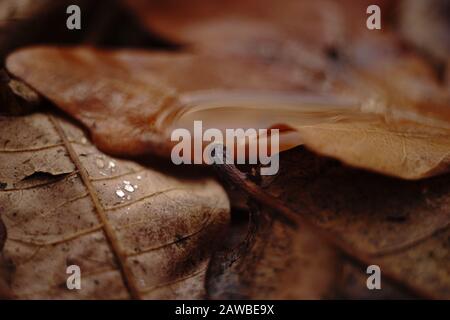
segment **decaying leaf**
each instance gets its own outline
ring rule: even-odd
[[[207,289],[208,297],[214,299],[333,299],[337,298],[356,299],[399,299],[414,298],[415,294],[400,284],[383,277],[381,290],[367,290],[367,266],[347,258],[323,239],[306,225],[292,226],[280,220],[268,209],[253,203],[250,218],[247,225],[241,224],[233,227],[242,229],[246,227],[246,238],[239,242],[235,240],[226,248],[214,253],[207,276]],[[231,231],[230,236],[242,234],[242,231]]]
[[[22,98],[29,100],[22,89],[36,97],[19,78],[88,128],[93,144],[78,126],[53,114],[39,113],[20,118],[0,117],[0,298],[221,298],[272,299],[432,297],[450,299],[450,177],[450,102],[448,71],[446,81],[443,71],[406,46],[386,19],[392,16],[393,1],[369,1],[229,0],[159,1],[135,0],[79,2],[85,4],[82,33],[37,36],[41,29],[31,27],[53,19],[38,17],[1,36],[0,56],[23,44],[55,41],[149,46],[169,40],[182,45],[183,52],[107,51],[84,46],[68,48],[44,46],[18,50],[9,57],[7,67],[16,80],[3,73],[0,82],[0,112]],[[232,166],[220,167],[226,177],[254,197],[246,240],[232,251],[214,252],[228,225],[229,202],[221,186],[209,178],[192,179],[158,170],[151,165],[112,158],[171,154],[170,132],[176,127],[189,127],[194,120],[202,120],[205,128],[282,128],[280,174],[270,177],[257,176],[257,166],[246,174]],[[446,38],[440,27],[429,37],[413,28],[402,35],[444,63],[447,58],[444,45],[435,41]],[[365,10],[370,3],[383,6],[383,30],[367,31]],[[381,291],[367,291],[365,267],[371,263],[381,266],[383,283]],[[68,290],[66,268],[71,265],[81,266],[82,290]],[[138,27],[118,4],[126,4],[151,33],[164,37],[158,40]],[[400,26],[414,19],[414,9],[403,15]],[[92,19],[85,12],[102,12],[111,7],[108,14]],[[61,18],[59,11],[67,2],[58,3],[53,12]],[[296,224],[296,229],[284,223],[280,216]]]
[[[402,104],[406,103],[408,110],[414,109],[450,119],[450,96],[437,80],[436,70],[415,51],[406,50],[398,29],[388,21],[394,18],[405,25],[405,31],[435,47],[446,47],[447,38],[440,33],[446,33],[448,20],[443,13],[448,5],[443,0],[423,1],[413,1],[411,7],[408,1],[360,1],[348,0],[336,2],[327,0],[309,1],[294,0],[228,1],[225,5],[219,1],[197,0],[193,4],[178,0],[163,1],[123,0],[147,28],[173,41],[190,44],[197,51],[223,55],[232,59],[237,56],[263,62],[281,69],[286,73],[310,70],[309,83],[318,83],[324,87],[343,86],[352,93],[366,97],[380,90]],[[374,31],[367,28],[367,8],[371,5],[378,5],[382,12],[382,29]],[[444,64],[448,58],[448,50],[441,49],[441,59]],[[408,29],[411,20],[422,21]],[[434,22],[428,24],[422,20]],[[412,16],[407,19],[402,16]],[[421,14],[420,19],[415,17]]]
[[[418,123],[405,121],[391,122],[373,117],[374,120],[357,122],[353,121],[348,122],[342,121],[335,123],[325,123],[308,126],[300,126],[296,127],[305,145],[320,154],[335,158],[353,166],[407,179],[418,179],[433,176],[448,171],[450,167],[450,131],[429,126],[424,126]]]
[[[446,0],[433,0],[429,1],[415,0],[410,1],[403,1],[399,11],[400,17],[400,30],[405,39],[409,41],[435,58],[445,61],[450,56],[450,36],[448,32],[450,28],[450,19],[448,13],[450,10],[450,3]]]
[[[58,1],[44,0],[37,1],[29,0],[4,0],[0,2],[0,59],[3,62],[7,54],[16,48],[20,47],[29,43],[43,42],[47,43],[51,39],[61,39],[64,32],[54,30],[57,22],[65,22],[65,17],[60,13],[64,13],[68,5],[72,4],[83,5],[87,10],[87,2],[83,0],[73,0],[69,1],[65,0]]]
[[[177,111],[179,107],[177,92],[217,89],[276,89],[301,87],[303,82],[285,76],[277,70],[265,69],[263,65],[246,61],[231,61],[227,59],[179,54],[157,54],[135,51],[124,51],[110,52],[87,48],[58,49],[54,48],[36,48],[22,51],[8,59],[9,70],[19,77],[24,79],[36,89],[66,111],[74,116],[90,129],[95,143],[100,149],[110,153],[129,156],[139,154],[157,153],[167,156],[170,152],[168,141],[170,133],[164,119],[171,110]],[[182,75],[196,75],[194,79]],[[108,116],[112,113],[116,115],[112,118]]]
[[[30,89],[27,85],[20,81],[15,80],[10,78],[5,70],[0,70],[0,114],[16,115],[28,113],[35,107],[38,105],[40,101],[39,96],[36,92]]]
[[[365,24],[366,20],[365,12],[369,4],[376,4],[384,8],[388,6],[388,1],[379,0],[371,1],[358,1],[348,0],[337,2],[325,0],[312,1],[286,0],[249,0],[245,1],[233,0],[225,2],[215,0],[196,0],[188,3],[181,0],[159,1],[135,0],[123,0],[136,15],[140,18],[141,22],[151,30],[173,41],[201,47],[200,50],[208,50],[216,46],[225,49],[230,42],[232,47],[240,42],[243,46],[250,39],[256,39],[273,38],[276,34],[282,39],[299,39],[313,47],[331,45],[338,43],[354,33],[366,33],[367,29]]]
[[[0,215],[0,253],[3,248],[6,240],[6,229]]]
[[[5,0],[0,3],[0,27],[4,27],[5,24],[15,21],[29,18],[44,9],[48,9],[48,6],[50,1],[46,0],[40,1],[38,2],[30,0],[14,0],[16,1],[9,0]]]
[[[382,275],[381,282],[381,289],[377,290],[367,290],[367,279],[368,281],[367,265],[357,264],[349,258],[348,260],[341,256],[340,275],[338,281],[335,285],[335,297],[342,299],[386,299],[390,300],[395,299],[413,299],[419,297],[404,286],[401,283],[393,281]]]
[[[319,157],[300,147],[281,154],[280,173],[274,177],[262,177],[259,185],[246,183],[243,179],[234,182],[241,185],[263,204],[273,208],[290,218],[306,222],[318,230],[315,234],[320,234],[332,244],[346,254],[367,264],[375,264],[380,266],[384,275],[396,280],[423,296],[442,298],[450,298],[450,274],[448,233],[450,225],[450,175],[446,175],[419,181],[404,181],[346,167],[334,161]],[[230,177],[236,176],[233,172],[228,170],[225,174]]]
[[[265,72],[257,65],[237,61],[222,64],[218,58],[195,56],[174,55],[162,56],[149,53],[120,51],[112,52],[83,48],[60,49],[56,48],[33,48],[17,52],[8,59],[8,69],[86,125],[91,131],[94,141],[101,149],[114,154],[130,155],[156,153],[166,156],[170,154],[170,132],[184,121],[203,120],[206,127],[219,128],[261,128],[284,124],[298,131],[300,137],[294,145],[303,144],[321,154],[338,159],[353,166],[407,179],[418,179],[435,175],[447,171],[449,167],[450,142],[449,125],[445,123],[442,128],[435,127],[431,120],[412,111],[405,116],[402,108],[398,113],[407,120],[397,119],[395,104],[391,106],[388,101],[374,102],[373,97],[349,102],[347,106],[339,97],[309,101],[301,96],[292,98],[287,94],[270,94],[271,89],[292,88],[295,84],[280,76],[281,82],[273,82],[272,71]],[[223,90],[230,89],[258,89],[261,91],[242,97]],[[198,93],[195,99],[189,99],[197,90],[222,90],[219,95]],[[188,102],[186,107],[183,102],[183,95]],[[177,92],[184,93],[180,99]],[[97,71],[92,75],[93,67]],[[110,114],[116,115],[112,120]]]
[[[5,267],[6,263],[5,263],[2,251],[6,240],[7,235],[6,232],[6,228],[1,218],[1,210],[0,212],[0,299],[6,299],[11,298],[10,290],[8,288],[7,281],[5,278]]]
[[[8,234],[2,254],[5,263],[0,275],[15,298],[166,298],[194,299],[203,297],[205,271],[212,251],[227,225],[229,212],[228,198],[222,188],[210,178],[190,179],[182,176],[174,177],[147,166],[107,156],[96,149],[87,139],[81,130],[66,120],[47,114],[38,113],[20,118],[3,117],[0,121],[0,213]],[[78,265],[81,270],[82,290],[68,290],[66,268],[71,265]]]
[[[269,213],[255,210],[253,214],[259,215],[253,217],[249,227],[247,238],[240,246],[224,254],[219,253],[215,255],[208,276],[208,284],[207,289],[210,298],[219,299],[317,299],[331,297],[339,270],[337,253],[306,228],[300,227],[296,229],[280,221],[273,219]]]

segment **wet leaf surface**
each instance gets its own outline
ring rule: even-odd
[[[97,150],[89,141],[81,130],[66,120],[46,114],[37,114],[16,118],[7,117],[1,118],[0,180],[4,187],[0,192],[1,217],[5,225],[8,235],[2,254],[6,268],[2,273],[14,298],[83,298],[87,299],[150,298],[200,298],[204,296],[204,279],[206,267],[217,240],[226,228],[228,222],[229,206],[226,194],[218,184],[209,178],[192,179],[170,176],[150,167],[144,167],[136,163],[109,157]],[[83,290],[68,290],[66,286],[66,267],[74,264],[80,266]]]
[[[450,98],[446,47],[441,19],[425,26],[415,18],[420,10],[437,6],[418,7],[419,0],[397,18],[396,3],[385,1],[365,1],[229,0],[159,1],[123,0],[113,4],[109,15],[99,15],[99,28],[87,28],[76,37],[57,35],[53,42],[82,43],[149,47],[176,51],[103,50],[85,46],[70,47],[40,46],[18,50],[8,58],[7,68],[14,78],[2,77],[0,85],[0,112],[18,115],[30,110],[15,107],[34,94],[20,79],[89,129],[89,137],[75,124],[54,115],[39,113],[20,118],[0,117],[0,248],[0,296],[8,298],[131,298],[295,299],[330,298],[450,298],[450,196],[448,171],[450,162]],[[229,202],[222,188],[213,180],[199,176],[195,179],[148,164],[113,158],[160,155],[167,159],[171,147],[169,135],[180,119],[211,121],[212,127],[289,127],[298,131],[293,146],[304,145],[281,153],[281,170],[276,176],[260,177],[256,168],[243,172],[232,166],[219,168],[240,197],[232,196],[232,207],[250,211],[252,220],[236,233],[247,237],[236,246],[216,252],[217,247],[235,236],[228,228]],[[44,39],[33,31],[45,18],[20,26],[21,33],[1,33],[0,56],[25,43],[39,44]],[[383,8],[383,30],[366,30],[366,6],[376,3]],[[382,291],[367,291],[365,269],[370,263],[382,266]],[[81,265],[83,291],[66,290],[66,266],[73,264]],[[102,12],[111,2],[97,2],[87,11]],[[409,18],[418,22],[413,29],[404,30]],[[249,205],[245,204],[242,189],[254,199]],[[128,13],[139,17],[142,29]],[[121,9],[119,2],[128,6],[129,12]]]
[[[231,61],[209,56],[194,56],[187,54],[155,54],[142,51],[104,51],[88,48],[80,48],[60,49],[43,47],[20,51],[8,59],[8,67],[12,73],[21,78],[61,108],[79,120],[90,129],[94,142],[100,149],[110,153],[129,156],[141,154],[155,153],[167,156],[170,152],[168,141],[170,134],[165,123],[161,124],[166,113],[173,109],[179,109],[178,92],[220,89],[276,89],[301,87],[303,82],[287,77],[276,70],[265,69],[261,64],[244,61]],[[195,79],[182,76],[195,74]],[[31,61],[39,61],[38,65]],[[109,117],[114,112],[114,117]]]
[[[95,143],[100,149],[110,153],[129,156],[152,153],[166,156],[170,155],[170,128],[177,127],[170,115],[182,112],[184,106],[179,94],[192,94],[199,91],[222,90],[222,98],[211,103],[220,103],[220,99],[226,100],[230,89],[249,90],[275,90],[295,88],[295,80],[280,75],[282,82],[274,82],[272,70],[265,70],[262,66],[244,61],[223,62],[218,58],[187,55],[166,54],[126,51],[103,51],[86,48],[57,49],[44,47],[19,51],[8,58],[8,67],[11,72],[22,79],[89,128]],[[332,98],[318,106],[309,107],[293,101],[294,109],[281,109],[283,103],[274,98],[272,109],[276,116],[268,117],[268,127],[281,124],[289,126],[299,132],[298,144],[303,144],[320,154],[338,159],[353,166],[407,179],[418,179],[446,172],[449,167],[450,155],[450,126],[447,122],[439,128],[428,118],[411,110],[399,109],[389,101],[379,101],[369,95],[362,102],[337,109]],[[257,107],[249,110],[250,114],[245,114],[246,108],[231,100],[234,114],[226,118],[217,115],[213,128],[232,128],[236,126],[236,119],[246,119],[245,128],[258,128],[259,124],[253,125],[254,119],[262,118]],[[202,112],[190,112],[193,120],[206,120]],[[257,102],[258,93],[254,93],[254,98]],[[108,114],[116,114],[112,119]],[[95,68],[95,74],[90,73]]]

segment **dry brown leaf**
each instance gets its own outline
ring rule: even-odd
[[[231,43],[233,47],[237,42],[244,42],[250,39],[261,39],[273,38],[276,34],[282,39],[299,39],[303,42],[313,47],[331,45],[337,43],[354,34],[362,33],[367,34],[366,21],[366,10],[368,5],[375,4],[379,5],[387,11],[389,3],[384,0],[365,0],[361,1],[347,0],[337,2],[326,0],[309,1],[295,0],[233,0],[225,2],[217,0],[197,0],[188,2],[180,0],[158,1],[136,0],[123,0],[141,21],[150,30],[173,41],[201,46],[202,50],[217,46],[225,49]],[[254,52],[259,48],[253,48]]]
[[[94,142],[104,151],[128,156],[153,152],[168,156],[170,152],[169,138],[171,130],[178,124],[167,115],[178,114],[180,124],[184,116],[183,107],[176,93],[181,92],[192,94],[199,90],[216,89],[277,89],[290,87],[290,82],[274,83],[270,72],[264,71],[256,65],[229,61],[222,63],[214,58],[204,59],[200,56],[168,55],[155,55],[150,53],[121,51],[115,52],[100,51],[87,48],[67,49],[45,48],[35,48],[17,52],[8,59],[8,67],[11,72],[24,80],[59,106],[82,122],[91,130]],[[245,108],[239,99],[230,98],[230,94],[222,90],[221,94],[206,99],[209,104],[224,104],[223,110],[228,116],[212,117],[213,121],[205,126],[216,128],[243,126],[234,119],[246,120],[244,127],[268,127],[282,123],[295,129],[301,134],[294,145],[303,143],[308,147],[321,154],[338,159],[353,166],[407,179],[418,179],[442,173],[449,169],[450,139],[449,130],[428,125],[429,119],[411,112],[407,114],[408,120],[399,120],[394,116],[390,116],[385,112],[396,112],[385,102],[367,98],[360,108],[354,101],[348,108],[334,106],[339,103],[329,99],[318,105],[302,105],[301,98],[287,103],[290,109],[282,110],[284,102],[263,95],[253,94],[256,113],[243,116]],[[189,119],[207,121],[208,104],[198,111],[189,113]],[[267,104],[273,101],[272,112],[262,118],[259,104]],[[194,80],[190,77],[198,65]],[[265,123],[253,123],[265,117]],[[228,123],[222,123],[224,119],[233,119]],[[240,77],[243,68],[249,69]],[[115,114],[112,120],[109,114]],[[95,68],[95,75],[90,73]],[[236,107],[244,107],[240,111]],[[361,110],[367,108],[367,113]]]
[[[346,52],[346,58],[351,66],[344,67],[344,71],[337,79],[345,84],[343,90],[352,94],[356,94],[362,97],[372,97],[386,108],[390,107],[404,113],[418,113],[450,122],[450,92],[445,88],[445,84],[439,80],[439,74],[429,61],[412,51],[405,51],[397,34],[382,34],[369,36],[358,41],[348,48]]]
[[[300,147],[281,154],[280,173],[273,177],[262,177],[258,188],[250,190],[260,201],[293,219],[305,220],[320,230],[317,234],[321,234],[333,245],[352,257],[368,264],[376,264],[381,266],[382,274],[412,289],[420,295],[438,298],[450,298],[450,251],[448,234],[450,226],[450,175],[446,175],[420,181],[406,181],[382,176],[345,167],[334,161],[319,157]],[[248,184],[239,183],[249,191]]]
[[[287,224],[266,207],[252,203],[250,210],[250,218],[247,224],[243,221],[239,223],[234,222],[227,238],[232,238],[227,246],[213,255],[207,277],[207,287],[208,297],[214,299],[361,299],[404,299],[416,297],[413,293],[400,284],[383,277],[381,290],[367,290],[367,265],[359,263],[353,259],[348,259],[322,238],[312,229],[301,223],[296,227]]]
[[[0,28],[4,27],[9,23],[15,22],[19,20],[29,19],[33,16],[45,9],[48,9],[50,1],[49,0],[45,0],[37,2],[32,0],[5,0],[0,3]],[[5,36],[3,33],[1,37]]]
[[[0,216],[0,234],[2,238],[4,239],[0,240],[4,242],[0,244],[0,299],[11,299],[12,295],[8,285],[8,282],[6,274],[7,272],[7,264],[4,259],[2,251],[4,243],[5,240],[6,242],[6,230],[4,225],[2,221],[1,220],[1,214]]]
[[[413,299],[417,298],[417,295],[406,288],[399,283],[391,280],[381,274],[382,278],[381,290],[368,290],[367,285],[368,274],[367,273],[367,265],[356,264],[354,261],[342,258],[340,269],[340,275],[339,282],[335,284],[335,296],[339,299],[365,299],[363,300],[372,299],[370,300],[379,299],[387,300],[398,299]]]
[[[358,40],[366,40],[374,35],[366,29],[366,9],[369,4],[379,4],[387,15],[388,9],[387,1],[357,1],[349,0],[336,2],[326,0],[310,1],[288,0],[232,0],[225,3],[221,1],[196,0],[192,3],[176,0],[164,1],[122,0],[150,31],[176,42],[186,44],[197,52],[206,52],[213,55],[228,56],[230,60],[238,57],[260,62],[268,66],[279,68],[286,74],[307,79],[310,87],[316,88],[321,86],[328,87],[333,83],[336,71],[331,69],[330,62],[336,63],[351,60],[344,56],[356,50],[361,52]],[[372,58],[379,58],[387,54],[390,50],[381,50],[381,55],[370,54]],[[384,28],[380,33],[390,35],[390,31]]]
[[[224,190],[211,178],[191,179],[172,176],[133,162],[111,158],[97,150],[86,138],[81,130],[65,120],[46,114],[36,114],[17,118],[1,117],[0,134],[0,213],[8,234],[2,255],[6,264],[1,274],[14,298],[84,298],[89,299],[148,298],[203,298],[205,270],[212,251],[228,223],[229,203]],[[81,267],[82,290],[68,290],[66,286],[66,267],[74,264]]]
[[[10,78],[5,70],[0,70],[0,114],[15,115],[30,113],[35,107],[39,105],[40,101],[40,96],[33,90],[20,81],[15,80]]]
[[[448,171],[450,167],[450,130],[421,125],[420,123],[405,121],[388,122],[375,117],[370,121],[357,121],[329,123],[295,127],[299,133],[304,144],[309,148],[323,155],[338,159],[349,165],[407,179],[419,179],[437,175]]]
[[[396,103],[395,107],[404,107],[408,110],[414,109],[450,120],[450,93],[439,80],[435,67],[430,66],[433,62],[414,51],[406,49],[396,24],[411,25],[410,20],[418,20],[411,28],[405,27],[407,33],[411,33],[417,38],[421,38],[431,46],[445,47],[446,39],[440,34],[447,31],[448,19],[439,15],[446,7],[445,0],[415,1],[409,6],[408,1],[402,1],[402,7],[398,8],[400,1],[346,0],[337,2],[326,0],[311,1],[291,0],[253,0],[229,1],[225,4],[220,1],[196,0],[194,5],[178,0],[163,1],[123,0],[149,29],[175,41],[193,45],[197,51],[228,55],[231,59],[235,56],[242,56],[274,65],[288,73],[309,70],[312,75],[309,82],[315,84],[314,89],[332,88],[336,86],[364,99],[380,91],[382,98],[388,95],[388,104]],[[366,28],[368,5],[379,5],[382,11],[382,29],[374,31]],[[441,49],[441,62],[448,60],[449,53]],[[402,17],[413,15],[408,19]],[[436,41],[439,36],[442,41]]]
[[[339,273],[339,263],[336,251],[328,246],[324,242],[305,227],[294,228],[278,220],[273,219],[268,212],[259,212],[254,209],[252,221],[249,226],[247,239],[238,247],[224,254],[214,254],[211,267],[208,272],[207,290],[210,298],[217,299],[318,299],[329,298],[333,293],[335,283]]]
[[[104,51],[88,48],[49,48],[43,47],[19,51],[8,59],[8,68],[15,75],[26,80],[30,85],[89,128],[95,143],[100,149],[109,153],[129,156],[140,154],[156,153],[166,156],[170,154],[169,140],[171,123],[167,124],[163,120],[171,111],[178,112],[179,106],[177,92],[218,89],[266,89],[297,88],[302,87],[303,81],[285,75],[277,69],[266,68],[259,63],[240,60],[231,61],[227,59],[204,56],[194,56],[187,54],[156,54],[140,51]]]
[[[6,229],[4,224],[2,220],[0,215],[0,253],[3,248],[6,240]]]
[[[444,63],[450,55],[450,36],[448,32],[450,28],[450,18],[447,16],[450,9],[450,3],[446,0],[432,0],[428,1],[414,0],[407,1],[403,0],[398,11],[400,16],[400,30],[404,38],[411,43],[430,54],[436,59],[441,59]]]

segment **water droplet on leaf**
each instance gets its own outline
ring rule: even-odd
[[[97,157],[96,162],[97,167],[101,169],[104,168],[105,164],[104,160],[100,158],[98,158]]]
[[[119,190],[116,190],[116,195],[121,198],[122,198],[126,195],[125,194],[121,189],[117,189]]]

